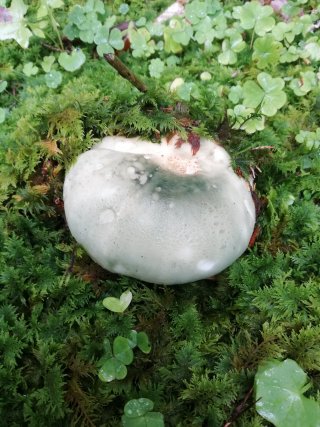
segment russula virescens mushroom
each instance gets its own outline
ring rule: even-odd
[[[210,140],[201,138],[199,151],[194,155],[189,144],[175,144],[175,138],[155,144],[135,138],[112,136],[104,139],[90,150],[82,154],[67,174],[64,185],[64,204],[67,221],[72,234],[98,264],[110,271],[158,284],[177,284],[190,282],[209,277],[220,272],[235,261],[246,249],[254,228],[255,220],[255,209],[249,188],[245,181],[234,173],[230,165],[230,157],[223,148]]]

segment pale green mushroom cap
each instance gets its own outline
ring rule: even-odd
[[[98,264],[110,271],[158,284],[175,284],[191,282],[217,274],[235,261],[247,248],[255,223],[255,209],[250,190],[246,182],[235,174],[230,166],[230,158],[226,151],[211,140],[201,139],[200,149],[194,156],[188,142],[177,148],[173,139],[169,143],[165,140],[160,144],[155,144],[135,138],[113,137],[105,137],[101,143],[81,155],[66,176],[64,187],[64,198],[66,218],[72,234]]]

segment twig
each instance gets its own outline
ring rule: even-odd
[[[58,52],[64,52],[65,50],[55,46],[53,46],[44,42],[41,42],[41,45],[49,49],[50,50]]]
[[[104,57],[109,64],[115,69],[116,69],[121,76],[127,80],[132,84],[140,91],[144,93],[148,90],[146,86],[128,67],[114,54],[105,54]]]
[[[225,423],[222,427],[229,427],[238,419],[240,415],[254,405],[257,402],[254,402],[248,405],[247,404],[248,399],[250,398],[253,392],[253,387],[251,387],[240,404],[236,406],[236,407],[233,411],[229,419]]]

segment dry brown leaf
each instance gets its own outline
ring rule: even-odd
[[[62,151],[58,148],[57,143],[56,141],[52,140],[44,140],[40,142],[40,145],[49,153],[47,154],[53,155],[62,154]]]

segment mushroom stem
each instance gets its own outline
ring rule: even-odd
[[[144,93],[148,90],[146,85],[124,64],[115,54],[105,54],[104,57],[109,64],[116,70],[117,70],[120,75],[127,80],[133,85],[140,91]]]

